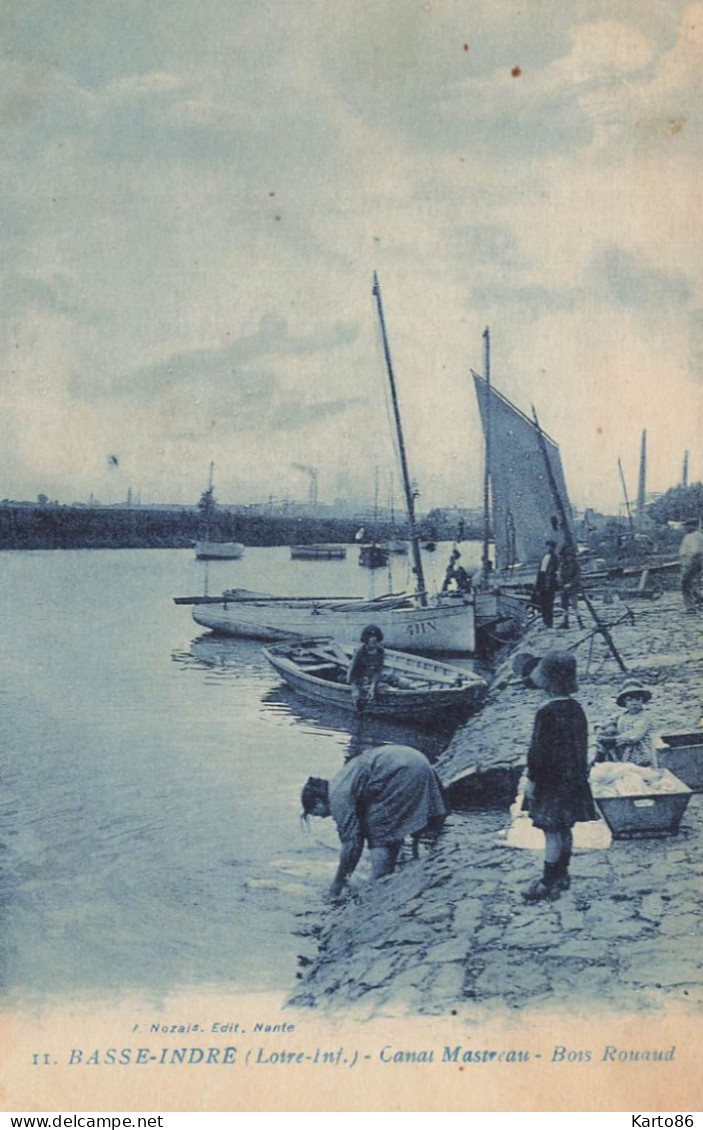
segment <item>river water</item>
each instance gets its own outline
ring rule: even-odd
[[[335,867],[337,842],[331,821],[315,821],[310,835],[299,824],[299,789],[309,774],[331,777],[348,755],[382,742],[402,741],[437,756],[450,737],[350,718],[299,702],[267,664],[258,643],[213,637],[193,623],[188,606],[175,606],[171,597],[238,586],[294,595],[374,595],[408,586],[408,561],[396,558],[393,577],[359,568],[353,547],[344,562],[297,562],[285,548],[248,548],[240,562],[199,563],[185,550],[7,552],[0,557],[0,603],[3,627],[0,660],[0,988],[7,1001],[218,986],[249,991],[285,990],[294,985],[300,916],[317,907]],[[430,586],[441,580],[451,547],[425,557]],[[480,546],[465,545],[462,563],[478,562]]]

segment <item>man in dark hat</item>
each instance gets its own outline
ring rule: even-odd
[[[363,630],[360,637],[361,641],[352,658],[347,674],[347,680],[351,687],[352,698],[357,712],[362,713],[368,701],[375,697],[378,682],[381,676],[384,664],[385,652],[382,646],[383,632],[376,624],[369,624]]]
[[[337,872],[330,891],[333,897],[338,896],[359,862],[365,842],[369,846],[373,880],[393,872],[405,836],[412,836],[415,856],[418,836],[426,832],[438,834],[445,820],[447,809],[439,779],[424,754],[410,747],[390,745],[369,750],[349,761],[331,781],[320,778],[309,778],[302,791],[303,816],[333,817],[342,845]]]
[[[690,614],[694,614],[700,610],[702,603],[700,591],[701,574],[703,573],[703,532],[699,529],[699,521],[692,519],[685,523],[686,533],[681,542],[679,549],[679,553],[681,564],[681,589],[685,611]]]
[[[530,603],[540,611],[544,625],[550,629],[553,625],[553,613],[555,597],[558,585],[558,570],[559,564],[556,552],[556,541],[548,538],[545,543],[545,552],[541,561],[532,594]]]

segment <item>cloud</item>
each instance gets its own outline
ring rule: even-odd
[[[364,401],[363,396],[316,397],[316,383],[310,379],[302,384],[290,372],[291,363],[313,373],[317,357],[322,359],[352,346],[358,336],[356,327],[340,324],[303,337],[291,337],[281,316],[270,315],[262,318],[257,332],[224,346],[187,351],[99,383],[93,371],[70,382],[71,393],[88,403],[106,399],[146,410],[161,410],[162,423],[172,439],[179,437],[191,440],[216,426],[220,431],[254,433],[293,431],[341,414]],[[281,370],[269,365],[273,361]]]
[[[608,246],[597,253],[593,265],[594,281],[597,286],[605,288],[604,295],[605,300],[614,299],[620,306],[638,308],[649,314],[655,311],[661,312],[662,307],[670,304],[676,307],[686,307],[692,298],[692,285],[683,273],[669,273],[654,266],[643,253],[615,246]]]
[[[77,323],[92,324],[99,320],[102,313],[92,301],[76,287],[75,281],[61,274],[56,274],[48,280],[37,276],[17,274],[7,269],[0,283],[0,292],[5,311],[11,311],[13,321],[24,316],[32,317],[32,312],[41,312]]]
[[[373,450],[385,448],[373,401],[382,367],[370,294],[370,272],[379,269],[415,474],[424,485],[434,475],[432,502],[481,487],[469,464],[459,483],[450,463],[480,449],[475,408],[463,385],[467,363],[480,364],[482,325],[492,323],[496,376],[522,405],[549,388],[553,401],[581,391],[584,371],[599,373],[598,398],[616,388],[628,412],[634,366],[643,397],[657,399],[660,382],[683,388],[700,369],[702,290],[698,104],[701,92],[700,5],[581,0],[575,5],[546,5],[543,0],[357,0],[354,4],[200,1],[93,3],[80,14],[37,0],[0,11],[0,33],[11,48],[0,67],[0,119],[5,127],[0,179],[3,225],[4,433],[18,430],[31,413],[37,443],[64,445],[66,475],[71,473],[70,450],[117,451],[148,493],[151,476],[170,487],[190,461],[198,474],[183,496],[193,495],[210,458],[276,491],[282,448],[299,442],[298,460],[329,468],[356,465],[359,433]],[[581,450],[578,412],[553,427],[570,450]],[[577,482],[587,486],[594,471],[586,458]],[[238,437],[216,449],[217,432]],[[130,454],[121,434],[137,433]],[[559,378],[534,378],[547,365]]]
[[[171,355],[163,361],[140,367],[131,373],[123,374],[101,390],[103,394],[149,400],[175,387],[186,385],[200,388],[212,384],[226,383],[234,376],[243,392],[254,393],[263,386],[263,392],[267,392],[266,379],[252,366],[263,359],[302,356],[311,358],[315,355],[349,347],[357,339],[358,327],[341,324],[326,327],[316,334],[297,338],[289,336],[285,320],[281,316],[267,315],[262,318],[257,332],[223,346],[190,351]],[[88,394],[94,386],[77,380],[73,386]]]

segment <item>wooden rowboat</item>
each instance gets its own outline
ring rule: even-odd
[[[475,674],[443,662],[386,649],[383,672],[374,698],[365,704],[363,711],[365,715],[419,721],[433,721],[440,723],[448,717],[466,716],[481,703],[488,689],[486,682]],[[262,649],[268,661],[285,681],[303,696],[352,713],[355,709],[351,688],[347,681],[347,671],[354,649],[329,639],[315,639],[281,644]]]

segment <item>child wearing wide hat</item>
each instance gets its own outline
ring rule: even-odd
[[[622,711],[613,719],[609,727],[613,749],[613,760],[630,762],[643,766],[656,766],[656,760],[652,722],[644,708],[652,697],[652,692],[635,679],[628,679],[623,685],[616,697],[616,704]]]
[[[542,877],[535,880],[523,893],[525,900],[531,902],[555,898],[570,886],[569,866],[573,843],[572,829],[575,823],[598,819],[588,781],[588,724],[582,705],[571,696],[577,691],[577,670],[574,654],[566,651],[551,651],[546,653],[531,677],[533,682],[547,693],[548,701],[537,710],[527,760],[527,785],[524,804],[534,825],[542,830],[545,836],[544,868]]]

